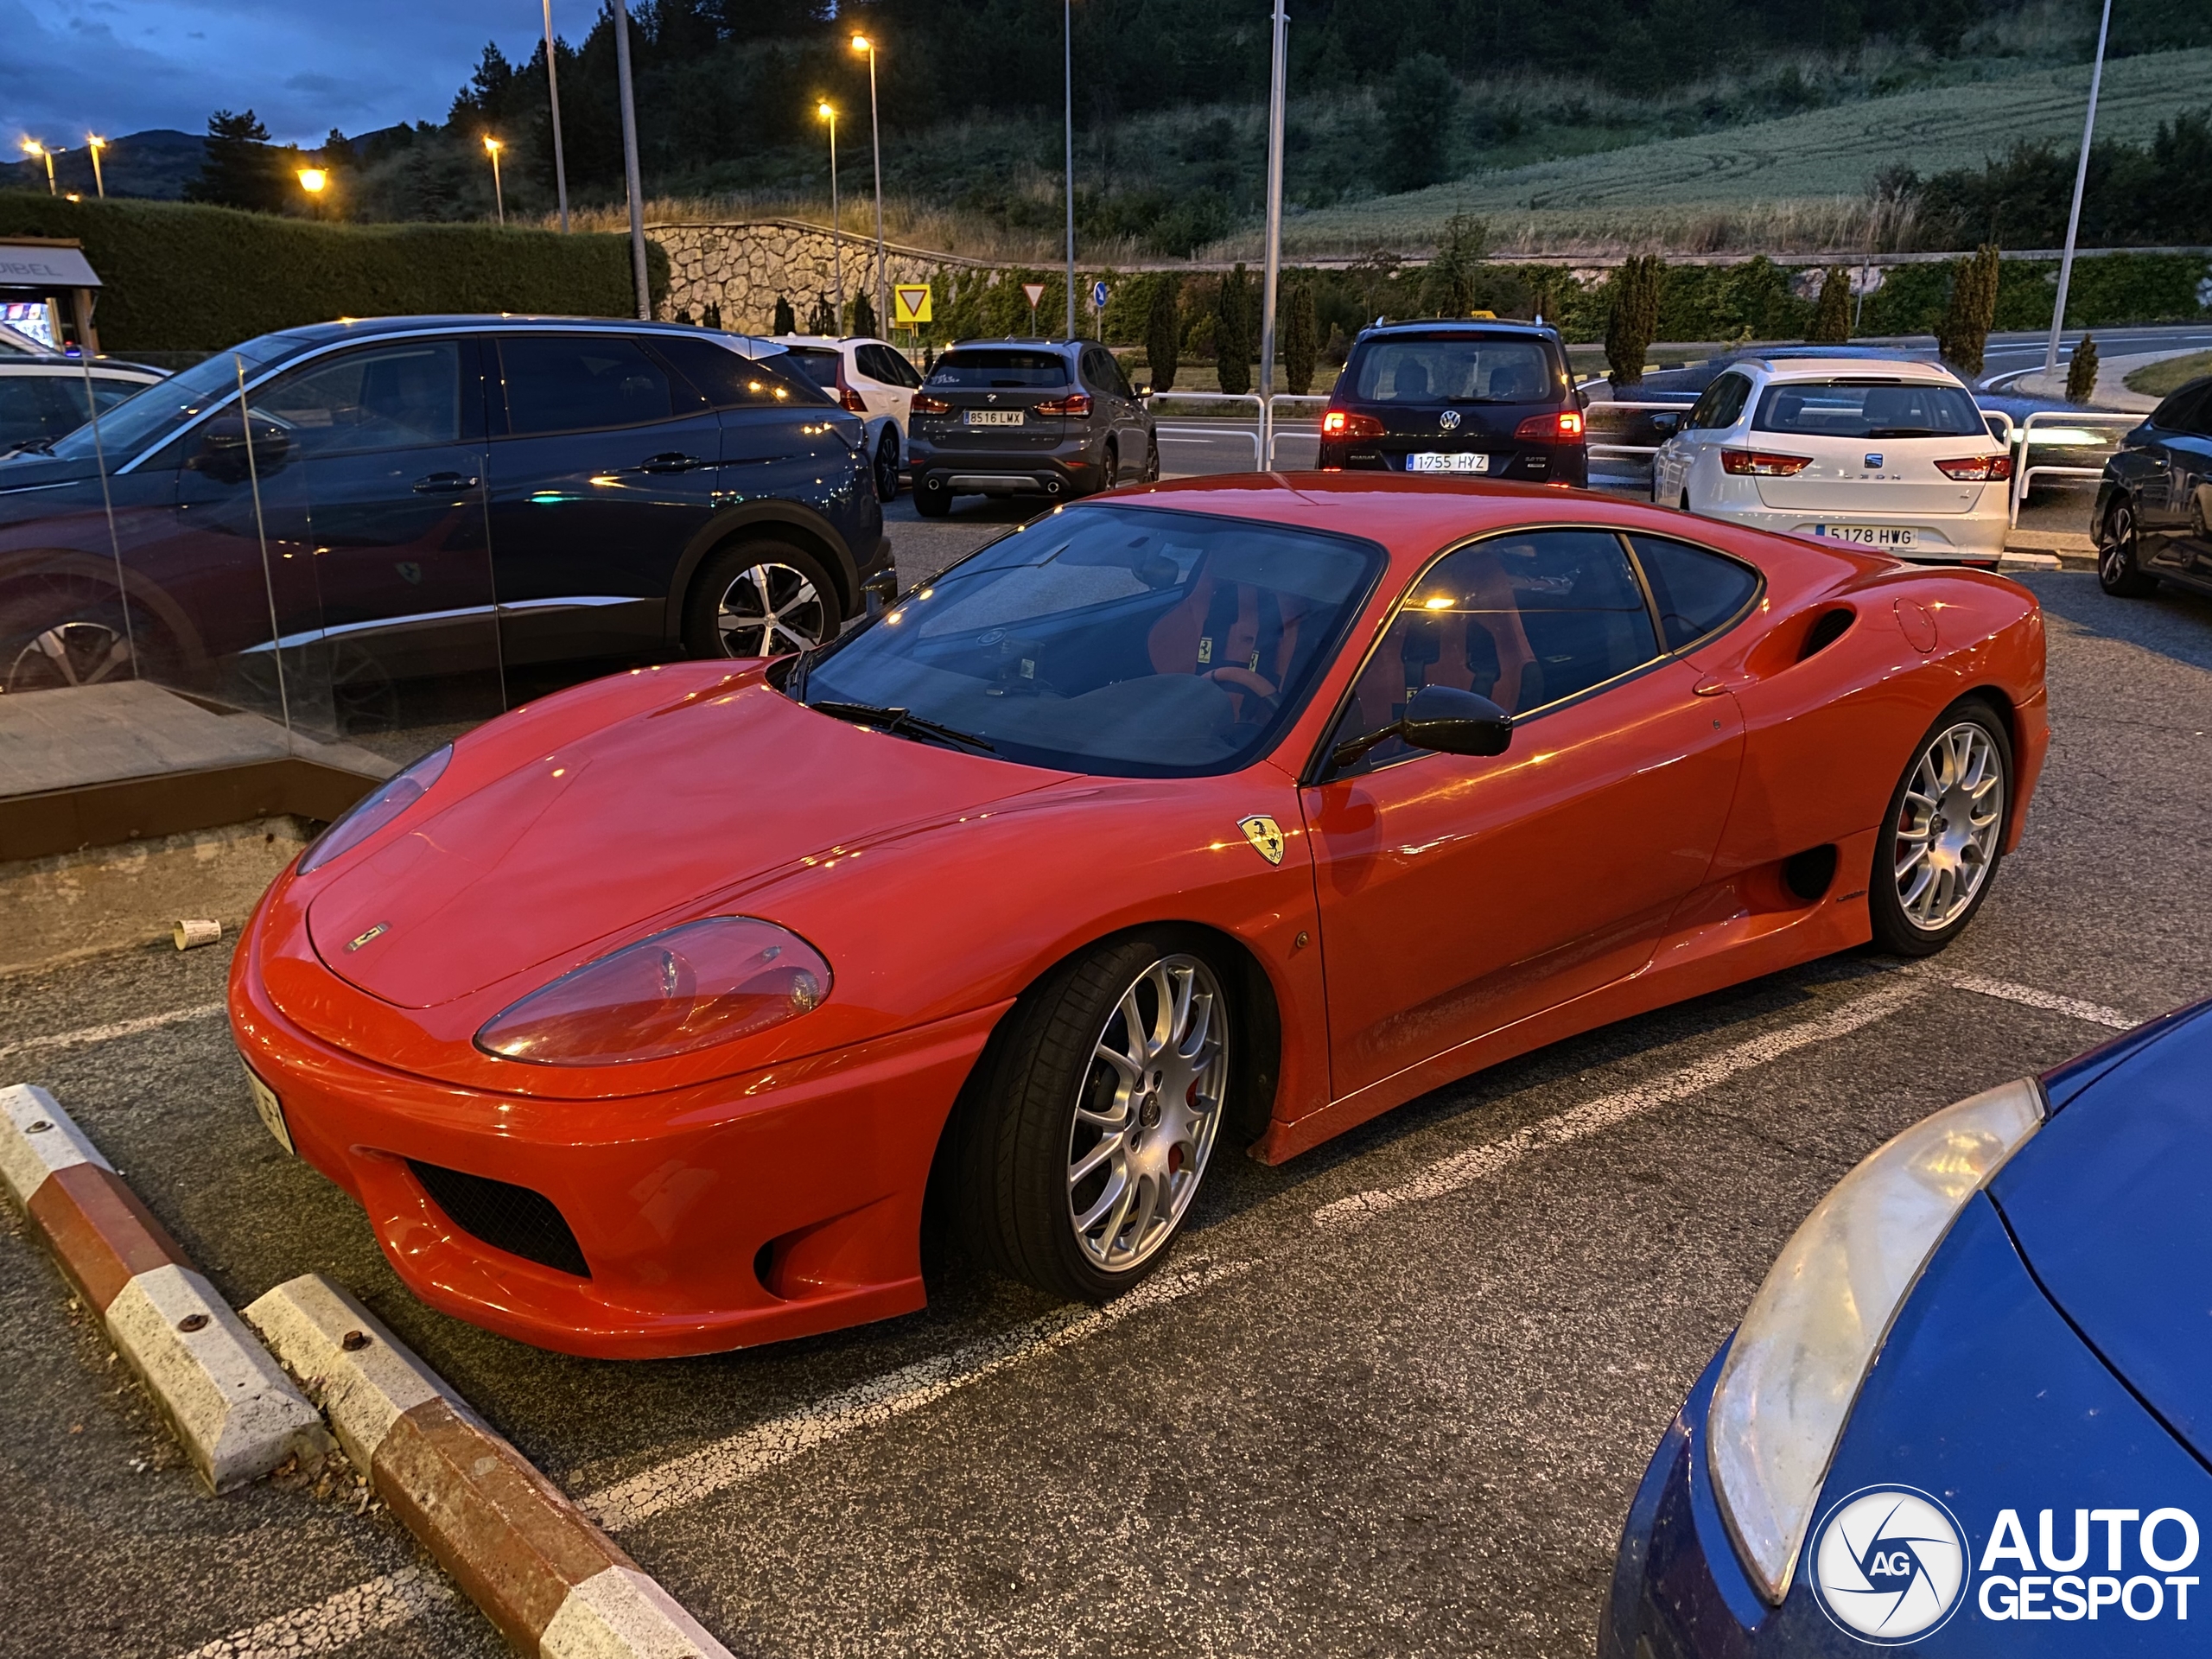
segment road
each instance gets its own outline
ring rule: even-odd
[[[2212,328],[2199,325],[2100,330],[2068,329],[2063,333],[2059,362],[2063,368],[2085,333],[2096,336],[2101,359],[2158,353],[2212,349]],[[1985,346],[1984,372],[1979,385],[1992,391],[2004,391],[2014,376],[2042,369],[2048,341],[2048,331],[2038,333],[2005,333],[1990,334]]]
[[[2085,574],[2030,575],[2050,614],[2055,745],[2025,841],[1966,938],[1923,970],[1859,953],[1827,961],[1564,1043],[1434,1093],[1281,1168],[1224,1159],[1158,1291],[1103,1316],[938,1259],[927,1312],[837,1336],[709,1359],[623,1365],[538,1353],[428,1311],[399,1287],[349,1201],[276,1147],[254,1116],[218,1009],[226,952],[150,949],[16,977],[0,988],[0,1077],[51,1087],[234,1304],[308,1269],[346,1282],[556,1481],[599,1507],[623,1546],[741,1655],[1588,1656],[1618,1525],[1650,1446],[1796,1221],[1852,1163],[1908,1122],[1948,1101],[2054,1061],[2212,987],[2212,890],[2195,876],[2212,855],[2212,602],[2107,600]],[[0,1587],[0,1653],[177,1656],[268,1651],[488,1656],[501,1649],[390,1518],[353,1493],[264,1485],[217,1501],[199,1495],[155,1418],[11,1214],[0,1207],[0,1529],[12,1541]],[[896,509],[903,575],[922,576],[1022,516],[979,501],[926,525]]]

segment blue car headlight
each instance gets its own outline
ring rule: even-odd
[[[1824,1197],[1781,1252],[1739,1325],[1714,1391],[1709,1417],[1709,1463],[1719,1507],[1747,1573],[1770,1603],[1783,1599],[1823,1480],[1853,1402],[1897,1313],[1960,1211],[2040,1125],[2045,1110],[2041,1090],[2033,1080],[2020,1080],[1956,1103],[1904,1131],[1868,1156]]]

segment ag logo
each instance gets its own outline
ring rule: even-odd
[[[423,578],[422,567],[417,562],[404,561],[395,564],[396,572],[410,586],[419,586]]]
[[[1965,1599],[1968,1573],[1962,1530],[1947,1509],[1929,1494],[1906,1487],[1872,1487],[1851,1494],[1831,1510],[1815,1535],[1812,1560],[1814,1588],[1821,1608],[1840,1628],[1859,1639],[1878,1645],[1897,1645],[1915,1640],[1944,1624]]]
[[[1256,815],[1242,819],[1239,825],[1254,848],[1272,865],[1280,865],[1285,855],[1286,841],[1282,831],[1275,820],[1266,815]]]
[[[1447,409],[1440,415],[1440,426],[1446,430],[1454,430],[1460,425],[1461,418],[1459,411],[1453,409]]]

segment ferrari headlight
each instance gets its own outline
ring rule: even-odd
[[[1956,1103],[1904,1131],[1868,1156],[1828,1192],[1784,1247],[1740,1324],[1714,1392],[1709,1415],[1709,1464],[1719,1503],[1741,1560],[1769,1601],[1782,1601],[1821,1486],[1857,1393],[1898,1310],[1957,1215],[2043,1121],[2044,1100],[2036,1083],[2023,1079]]]
[[[757,918],[726,915],[679,925],[580,967],[509,1007],[484,1026],[474,1039],[480,1050],[505,1058],[556,1065],[591,1066],[662,1058],[764,1031],[810,1011],[827,995],[832,980],[829,964],[811,945],[785,929]]]
[[[429,790],[446,768],[454,753],[450,743],[424,756],[386,781],[339,817],[308,849],[299,863],[298,874],[305,875],[353,848],[403,813]]]

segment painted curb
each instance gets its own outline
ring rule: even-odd
[[[245,1315],[321,1405],[350,1459],[394,1514],[403,1520],[516,1649],[549,1659],[731,1659],[725,1648],[343,1287],[312,1273],[277,1286],[246,1308]]]
[[[0,1174],[73,1286],[104,1323],[111,1341],[145,1382],[203,1480],[215,1492],[226,1491],[265,1474],[291,1455],[318,1460],[331,1444],[318,1414],[85,1135],[43,1089],[16,1084],[0,1090]]]

